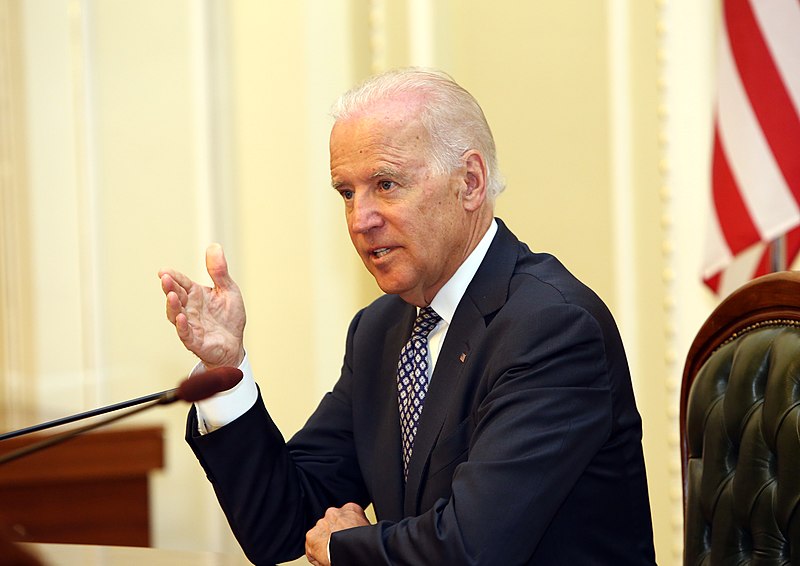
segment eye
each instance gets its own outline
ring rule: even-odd
[[[339,192],[342,197],[345,201],[350,201],[353,197],[354,193],[352,190],[348,189],[339,189]]]
[[[396,184],[392,181],[388,180],[381,180],[383,181],[379,181],[378,186],[381,190],[387,191],[392,189],[395,185]]]

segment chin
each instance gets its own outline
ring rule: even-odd
[[[376,281],[379,287],[384,293],[389,294],[402,295],[405,289],[395,285],[385,283],[380,281]]]
[[[419,282],[413,277],[404,277],[394,269],[391,273],[387,270],[382,272],[377,270],[374,271],[370,270],[378,286],[384,293],[388,294],[397,295],[407,302],[417,304],[414,300],[414,296],[418,289]]]
[[[376,282],[378,286],[384,293],[398,295],[402,296],[411,291],[407,285],[403,285],[396,281],[388,280],[387,278],[375,277]]]

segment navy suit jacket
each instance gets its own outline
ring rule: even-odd
[[[396,296],[385,295],[357,314],[349,327],[341,376],[302,429],[286,444],[261,401],[236,421],[208,435],[198,437],[194,410],[190,415],[186,436],[211,481],[233,530],[250,560],[260,565],[292,559],[304,553],[304,535],[328,509],[351,501],[374,506],[378,524],[333,533],[330,548],[333,566],[358,565],[645,565],[654,564],[651,520],[641,440],[641,428],[623,347],[612,316],[599,298],[573,276],[551,255],[533,253],[498,220],[499,230],[454,315],[435,366],[415,442],[407,483],[403,484],[396,376],[398,354],[410,334],[417,310]]]

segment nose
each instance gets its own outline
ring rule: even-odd
[[[348,215],[349,228],[352,233],[365,233],[383,224],[383,219],[379,208],[379,204],[369,190],[354,193],[352,207]]]

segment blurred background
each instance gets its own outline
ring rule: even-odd
[[[618,320],[629,357],[644,433],[659,565],[679,565],[683,545],[677,403],[683,360],[696,331],[718,301],[700,282],[701,253],[708,210],[718,4],[707,0],[495,0],[313,0],[290,2],[259,0],[0,0],[0,431],[173,387],[195,364],[166,320],[157,271],[169,265],[205,282],[204,251],[209,242],[222,242],[249,309],[245,343],[268,406],[286,436],[298,429],[337,377],[350,316],[380,293],[349,244],[340,199],[330,187],[327,150],[330,106],[338,94],[372,73],[400,65],[441,67],[478,98],[492,127],[508,189],[498,200],[497,213],[534,250],[552,252],[606,301]],[[147,412],[137,422],[164,426],[165,467],[155,473],[151,501],[153,547],[240,553],[199,466],[183,441],[186,406]]]

